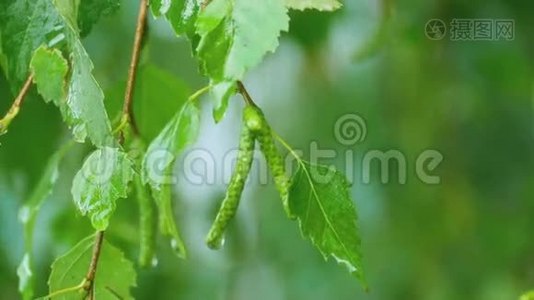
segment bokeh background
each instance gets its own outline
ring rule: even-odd
[[[282,35],[280,48],[247,76],[245,83],[255,100],[264,110],[274,129],[296,148],[309,155],[310,142],[317,141],[321,149],[336,149],[338,156],[321,162],[344,168],[346,150],[354,152],[352,194],[358,209],[365,269],[371,290],[365,294],[358,282],[332,260],[325,262],[309,242],[301,238],[297,223],[286,219],[273,185],[260,185],[254,177],[249,182],[238,214],[222,251],[215,252],[205,247],[203,239],[225,190],[222,161],[225,154],[237,146],[242,100],[234,96],[226,118],[216,126],[212,120],[210,97],[203,97],[203,119],[200,138],[192,149],[205,149],[214,156],[216,164],[209,166],[218,174],[214,183],[195,184],[182,178],[175,187],[175,212],[189,251],[189,260],[179,260],[172,254],[165,240],[160,240],[157,267],[138,271],[138,287],[133,291],[138,299],[459,299],[516,299],[522,292],[534,288],[534,22],[534,1],[376,1],[346,0],[343,9],[334,13],[291,12],[290,32]],[[17,219],[18,210],[42,173],[48,157],[70,136],[54,106],[44,104],[33,89],[22,111],[0,143],[0,299],[18,299],[16,269],[23,252],[22,226]],[[47,294],[46,282],[51,262],[92,231],[87,219],[76,214],[69,192],[72,177],[90,148],[79,144],[62,163],[60,180],[38,216],[35,247],[38,296]],[[205,85],[185,39],[175,37],[166,21],[151,18],[148,41],[141,60],[158,75],[152,85],[163,85],[148,92],[154,102],[142,110],[157,109],[159,103],[175,101],[172,86],[181,85],[192,91]],[[137,11],[137,1],[123,1],[120,12],[102,20],[84,42],[95,64],[95,76],[105,90],[110,111],[120,96],[120,87],[126,77]],[[436,17],[448,24],[455,18],[515,19],[515,39],[511,41],[451,41],[448,35],[438,42],[425,37],[425,23]],[[135,262],[137,251],[137,205],[135,199],[121,199],[107,237]],[[362,182],[362,158],[369,150],[399,150],[407,160],[407,183],[399,184],[394,175],[388,184],[381,183],[378,165],[371,168],[371,183]],[[364,141],[346,147],[338,142],[333,131],[336,120],[351,112],[364,118],[368,133]],[[435,149],[443,155],[443,162],[431,173],[441,177],[440,185],[426,185],[415,176],[415,160],[424,149]],[[4,77],[0,74],[0,111],[6,111],[14,97]],[[160,124],[173,113],[161,113]],[[179,160],[176,173],[183,174]],[[390,164],[393,175],[398,165]]]

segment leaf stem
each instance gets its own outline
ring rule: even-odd
[[[125,299],[121,296],[115,291],[110,287],[108,286],[104,287],[117,299],[120,300]]]
[[[255,103],[250,95],[246,89],[244,85],[241,81],[237,81],[237,85],[238,91],[243,97],[244,100],[247,105],[252,105],[250,106],[258,107]]]
[[[86,280],[84,279],[81,283],[76,286],[70,287],[55,291],[45,296],[36,298],[35,300],[42,300],[51,299],[54,297],[55,297],[68,293],[83,289],[86,284]]]
[[[87,291],[88,299],[93,300],[94,298],[93,288],[97,269],[99,259],[103,243],[104,231],[97,231],[95,238],[95,242],[93,248],[92,256],[87,275],[86,274],[85,281],[85,285],[82,287]]]
[[[189,102],[193,102],[197,100],[200,96],[212,88],[210,87],[212,86],[208,85],[201,88],[192,94],[188,99]]]
[[[126,121],[130,126],[135,134],[138,135],[139,131],[133,115],[133,95],[138,66],[144,35],[147,25],[147,0],[141,0],[140,3],[139,11],[133,46],[132,53],[124,99],[122,114],[122,119]],[[120,132],[120,140],[123,140],[123,129]]]
[[[4,117],[5,118],[0,119],[0,135],[5,133],[8,127],[11,122],[17,115],[20,109],[21,105],[22,105],[31,85],[33,78],[33,73],[31,73],[23,85],[20,91],[9,110]]]
[[[298,164],[302,164],[302,160],[301,158],[287,142],[273,130],[272,131],[271,130],[272,134],[287,150],[288,150],[292,156],[296,157],[294,158],[300,163]]]

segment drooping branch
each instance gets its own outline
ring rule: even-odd
[[[121,120],[129,124],[135,134],[139,133],[133,114],[133,95],[138,66],[141,50],[143,43],[143,39],[147,24],[147,8],[148,4],[147,0],[141,0],[140,5],[135,34],[131,60],[128,75],[127,84],[125,92],[123,107]],[[85,284],[84,288],[87,292],[87,299],[92,300],[94,299],[94,283],[97,271],[98,264],[102,248],[105,231],[99,231],[96,233],[91,260],[87,274],[85,278]],[[124,141],[124,133],[122,127],[119,133],[119,141],[122,145]]]
[[[9,125],[14,118],[18,115],[20,108],[23,103],[31,85],[33,80],[33,74],[30,74],[25,82],[22,87],[20,91],[9,110],[4,117],[5,118],[0,119],[0,135],[6,132]]]
[[[87,274],[85,278],[85,284],[84,288],[87,292],[87,299],[94,300],[94,294],[93,290],[96,273],[101,252],[103,241],[104,235],[104,231],[98,231],[95,237],[95,241],[93,247],[92,255],[89,267]]]
[[[147,26],[147,7],[148,5],[147,0],[141,0],[139,10],[134,40],[126,87],[122,113],[122,119],[129,124],[135,134],[139,134],[138,128],[133,115],[133,95],[139,60],[145,31]],[[123,133],[121,129],[120,138],[123,139]]]

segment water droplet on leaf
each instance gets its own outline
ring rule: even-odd
[[[210,249],[217,250],[221,249],[224,246],[225,242],[225,238],[223,237],[217,240],[212,241],[208,243],[208,246]]]

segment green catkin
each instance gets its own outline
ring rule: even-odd
[[[274,179],[275,185],[280,195],[286,213],[289,217],[293,217],[289,209],[288,201],[290,182],[289,178],[286,175],[284,161],[275,144],[271,129],[263,114],[259,108],[248,105],[245,110],[246,123],[250,130],[254,132],[260,145],[260,148],[266,159],[269,168]]]
[[[148,191],[141,181],[141,180],[138,176],[134,181],[139,207],[139,235],[140,239],[139,246],[139,255],[138,259],[140,267],[147,267],[152,265],[155,258],[155,247],[157,226],[155,216],[155,209]]]
[[[255,142],[253,133],[246,124],[246,113],[244,113],[244,123],[240,137],[239,148],[237,159],[237,163],[232,176],[224,199],[219,210],[215,220],[208,234],[206,241],[207,245],[213,249],[217,249],[221,247],[223,242],[224,233],[231,219],[235,216],[244,186],[250,170],[253,158]]]

